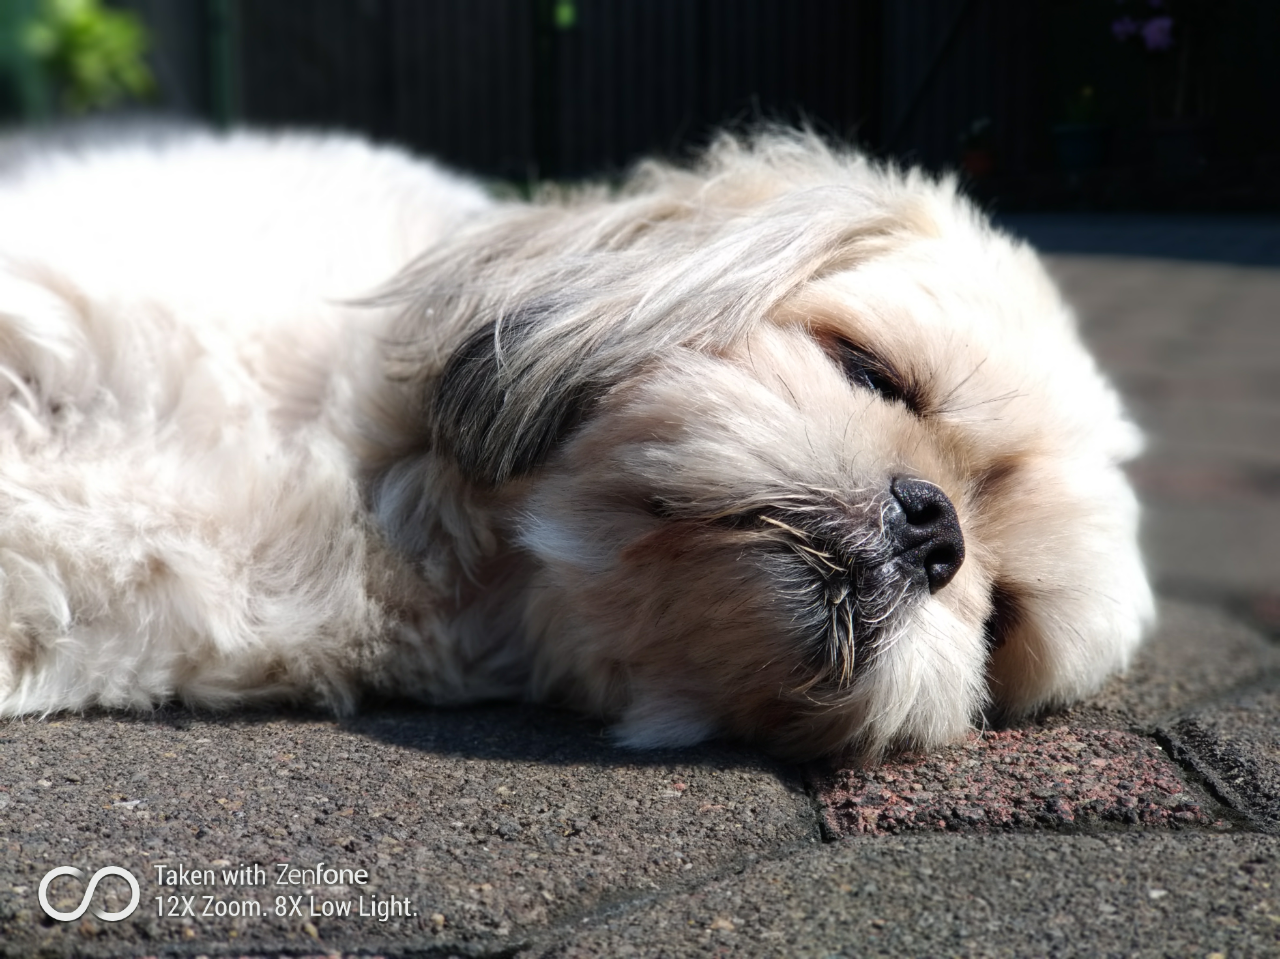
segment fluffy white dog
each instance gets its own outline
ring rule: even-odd
[[[305,699],[347,710],[362,696],[408,696],[442,704],[503,696],[562,702],[613,718],[626,744],[688,743],[719,732],[752,739],[789,756],[936,744],[960,735],[991,706],[1012,716],[1084,696],[1128,661],[1153,611],[1135,540],[1137,507],[1119,465],[1138,450],[1139,436],[1077,337],[1073,318],[1032,250],[995,230],[945,181],[883,167],[804,135],[722,138],[693,168],[644,164],[617,193],[592,188],[527,203],[492,203],[478,187],[398,152],[343,138],[171,135],[86,147],[0,146],[0,715],[181,701],[218,707],[258,698]]]

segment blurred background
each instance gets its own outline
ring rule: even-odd
[[[1006,209],[1162,209],[1255,210],[1280,206],[1280,4],[1272,0],[109,0],[0,0],[0,123],[142,108],[216,122],[342,128],[405,144],[486,176],[518,181],[609,173],[645,153],[680,155],[717,127],[766,119],[803,120],[876,153],[965,172],[973,193]]]
[[[961,173],[965,188],[1006,227],[1036,241],[1080,312],[1086,335],[1151,438],[1149,453],[1131,471],[1147,507],[1144,535],[1155,579],[1163,593],[1225,604],[1280,638],[1280,210],[1280,0],[0,0],[0,127],[25,127],[90,115],[112,121],[160,112],[212,124],[336,128],[406,145],[491,179],[524,186],[539,180],[616,175],[641,154],[687,155],[722,125],[745,127],[763,120],[802,121],[881,156]]]

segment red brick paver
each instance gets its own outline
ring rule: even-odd
[[[1148,739],[1126,731],[1068,728],[999,731],[973,736],[967,743],[924,757],[904,757],[872,769],[846,769],[814,777],[816,792],[824,808],[827,828],[836,835],[896,833],[911,830],[1001,830],[1020,827],[1057,828],[1104,822],[1174,826],[1212,823],[1164,751]]]

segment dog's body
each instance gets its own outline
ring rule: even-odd
[[[30,150],[0,175],[0,716],[180,699],[213,706],[262,697],[320,700],[343,709],[368,692],[444,702],[516,696],[570,703],[618,719],[623,740],[637,745],[691,741],[719,732],[749,737],[790,755],[940,742],[962,733],[989,703],[1015,714],[1080,697],[1126,663],[1152,611],[1135,543],[1136,505],[1118,466],[1138,443],[1033,253],[996,234],[945,184],[881,169],[795,134],[719,143],[694,171],[648,165],[615,197],[594,190],[532,204],[493,204],[474,186],[407,157],[344,139],[191,135],[76,152]]]

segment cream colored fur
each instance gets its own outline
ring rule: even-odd
[[[184,134],[70,151],[18,143],[0,179],[0,715],[182,702],[220,706],[257,698],[313,700],[344,710],[369,694],[454,703],[500,695],[563,702],[617,719],[621,740],[634,745],[686,742],[725,732],[792,755],[939,743],[958,736],[991,707],[1012,716],[1082,697],[1127,662],[1153,612],[1135,541],[1137,505],[1118,465],[1138,451],[1139,436],[1076,336],[1074,320],[1032,251],[995,231],[946,182],[883,168],[799,134],[773,133],[746,142],[725,137],[693,169],[646,165],[616,195],[595,189],[495,205],[474,185],[400,153],[340,138]],[[884,519],[893,477],[926,479],[946,492],[963,530],[966,558],[952,581],[932,594],[900,582]],[[911,386],[911,403],[852,381],[840,358],[853,346]]]

